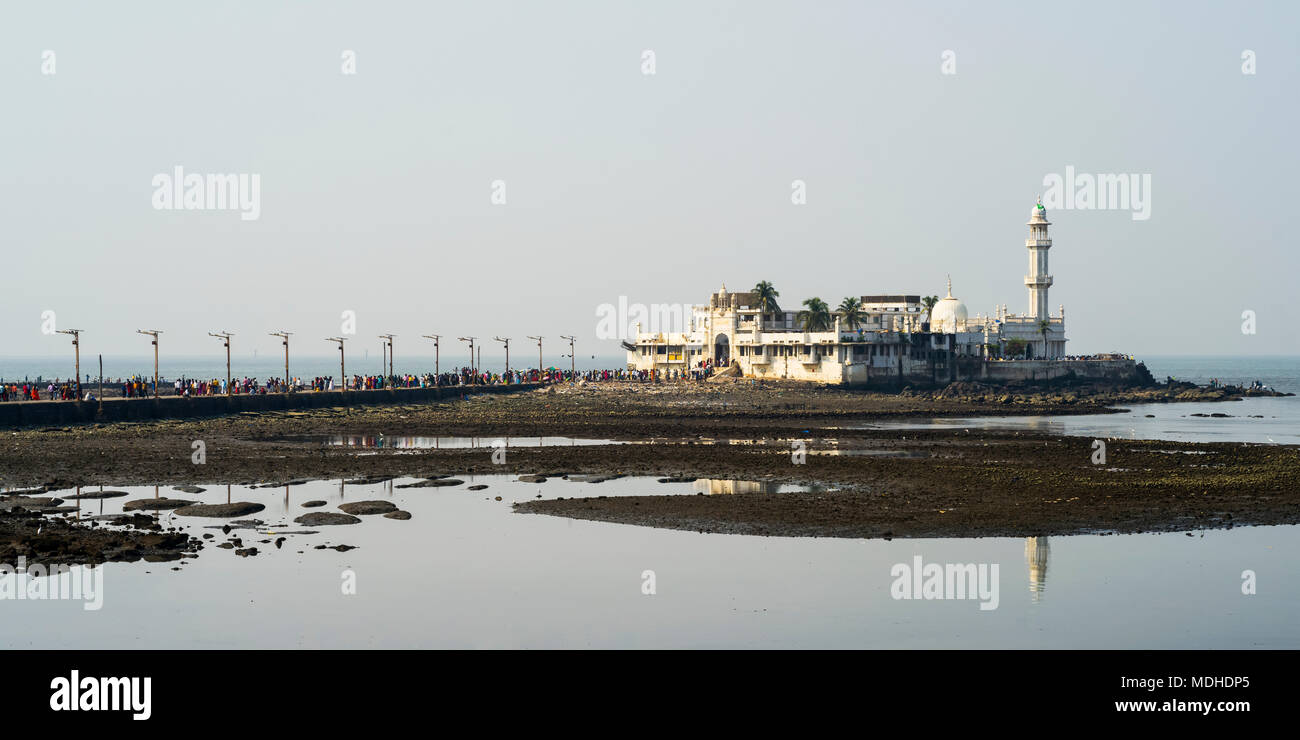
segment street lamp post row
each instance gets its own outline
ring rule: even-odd
[[[154,352],[154,398],[159,396],[159,338],[163,330],[151,329],[138,329],[137,333],[150,336]],[[208,332],[208,335],[221,340],[226,351],[227,377],[226,395],[233,394],[233,379],[231,367],[231,350],[230,341],[234,334],[228,331],[218,332]],[[75,382],[77,390],[77,398],[81,399],[80,360],[80,329],[65,329],[56,332],[72,336],[75,355]],[[383,359],[389,379],[394,378],[393,352],[393,334],[378,335],[383,341],[380,346],[386,353]],[[282,330],[267,334],[281,338],[285,353],[284,393],[289,393],[291,387],[289,379],[289,338],[294,333]],[[346,380],[344,343],[347,337],[327,337],[326,341],[337,342],[339,347],[341,388],[346,389]],[[442,335],[423,335],[423,338],[433,339],[435,346],[435,383],[440,385],[440,340]],[[477,384],[478,365],[475,361],[475,342],[477,337],[458,337],[469,345],[471,364],[470,368]],[[543,336],[531,336],[527,339],[536,340],[538,348],[538,363],[539,376],[543,369]],[[575,337],[561,336],[570,342],[571,376],[577,371],[574,350]],[[511,338],[493,337],[504,344],[506,357],[505,372],[510,373],[509,346]]]

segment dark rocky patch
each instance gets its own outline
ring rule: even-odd
[[[385,514],[393,512],[398,510],[397,506],[390,501],[374,500],[366,501],[350,502],[339,505],[339,509],[347,514],[356,515],[364,515]]]
[[[158,498],[137,499],[123,503],[123,511],[156,511],[177,509],[198,504],[197,501],[162,497]]]
[[[397,485],[396,488],[415,488],[438,487],[444,487],[461,485],[465,481],[454,478],[432,478],[410,483]]]
[[[179,559],[183,553],[197,550],[200,541],[180,532],[157,532],[149,528],[120,530],[90,527],[65,519],[48,519],[36,512],[11,512],[0,514],[0,562],[15,566],[20,555],[30,564],[97,564],[105,562],[128,562],[143,559],[157,562]]]
[[[313,512],[299,516],[294,519],[295,522],[306,526],[324,526],[358,524],[362,521],[360,518],[347,514],[330,512]]]
[[[90,500],[123,497],[129,495],[128,492],[122,491],[105,490],[71,495],[65,497],[72,500],[85,499]]]
[[[247,515],[259,512],[266,508],[263,504],[252,502],[233,502],[235,503],[203,504],[196,504],[174,510],[176,514],[182,516],[188,516],[218,518],[227,518]]]

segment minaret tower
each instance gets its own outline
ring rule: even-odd
[[[1048,289],[1054,281],[1048,270],[1048,252],[1053,243],[1047,232],[1050,224],[1046,217],[1046,212],[1040,197],[1027,223],[1030,227],[1030,235],[1026,242],[1026,246],[1029,250],[1029,273],[1024,280],[1029,292],[1029,306],[1030,316],[1037,319],[1049,319]]]

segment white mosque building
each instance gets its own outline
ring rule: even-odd
[[[633,341],[625,341],[629,369],[666,371],[695,369],[703,363],[722,368],[732,366],[743,377],[865,384],[877,379],[904,380],[917,377],[937,381],[961,379],[1043,379],[1071,373],[1097,377],[1133,372],[1135,364],[1130,358],[1092,359],[1088,365],[1066,360],[1066,340],[1063,305],[1056,316],[1049,315],[1048,292],[1054,280],[1048,269],[1048,254],[1052,245],[1046,211],[1040,200],[1032,209],[1026,246],[1029,254],[1029,272],[1023,280],[1028,292],[1028,312],[1013,315],[1003,303],[991,315],[970,317],[967,307],[953,295],[950,279],[947,294],[928,312],[920,294],[861,295],[860,320],[850,327],[839,313],[832,314],[834,326],[824,331],[804,331],[799,311],[761,311],[756,292],[730,293],[725,287],[710,296],[709,304],[692,306],[688,326],[681,332],[642,332],[639,324]]]

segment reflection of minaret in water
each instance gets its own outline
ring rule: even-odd
[[[1050,546],[1047,537],[1031,537],[1026,539],[1025,556],[1029,573],[1029,590],[1033,594],[1032,600],[1037,603],[1045,590],[1048,564],[1050,553]]]

